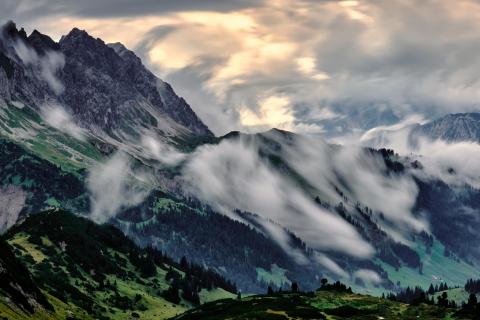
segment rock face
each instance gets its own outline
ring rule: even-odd
[[[35,30],[28,37],[23,29],[18,30],[13,22],[9,22],[1,29],[0,44],[0,94],[2,99],[19,101],[39,111],[47,104],[58,104],[72,114],[75,122],[80,126],[96,134],[100,133],[125,139],[126,135],[136,138],[146,131],[153,131],[164,136],[214,136],[196,115],[183,98],[177,96],[170,85],[159,79],[148,70],[137,56],[120,44],[107,45],[100,39],[95,39],[82,30],[75,28],[57,43],[47,36]]]
[[[20,213],[24,205],[27,198],[27,193],[20,188],[12,185],[10,185],[0,189],[0,234],[5,231],[17,222]]]
[[[471,141],[476,142],[480,142],[480,113],[459,113],[457,114],[450,114],[446,116],[415,128],[413,132],[414,135],[420,134],[425,135],[433,139],[439,139],[451,142]]]

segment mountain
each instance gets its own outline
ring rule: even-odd
[[[159,79],[144,67],[140,59],[120,44],[107,45],[100,39],[95,39],[82,30],[75,28],[57,42],[35,30],[28,37],[23,29],[18,30],[12,21],[2,27],[0,46],[0,62],[1,104],[7,107],[13,105],[19,108],[27,107],[41,115],[52,110],[62,110],[50,122],[57,122],[57,128],[73,135],[86,135],[96,143],[110,144],[116,146],[127,142],[134,143],[144,135],[148,134],[165,140],[178,142],[201,136],[212,136],[211,131],[196,115],[183,98],[177,96],[169,84]],[[12,121],[12,116],[4,112],[4,121]],[[34,133],[29,130],[23,134],[31,137]],[[17,133],[10,138],[19,138]]]
[[[480,262],[480,253],[475,245],[480,239],[476,231],[479,191],[469,186],[453,186],[427,174],[427,163],[397,154],[392,150],[366,148],[355,150],[275,129],[259,134],[230,133],[222,137],[215,137],[171,87],[148,71],[136,55],[119,43],[107,44],[76,28],[56,42],[36,30],[29,35],[11,23],[3,28],[0,49],[0,92],[0,232],[16,230],[15,222],[33,218],[35,213],[55,208],[72,212],[116,227],[141,248],[153,247],[179,262],[185,256],[190,261],[222,276],[244,292],[261,293],[269,285],[277,289],[284,288],[297,281],[304,290],[315,290],[321,277],[340,279],[360,292],[379,295],[386,290],[397,291],[404,287],[416,285],[427,286],[436,278],[458,286],[476,275]],[[77,303],[87,303],[96,314],[101,314],[103,304],[81,298]],[[36,222],[40,224],[51,216],[41,214]],[[37,267],[26,261],[34,272]]]
[[[435,139],[439,139],[451,142],[460,142],[465,141],[480,142],[480,113],[459,113],[455,114],[450,114],[443,117],[417,127],[412,132],[412,136],[423,135]]]
[[[80,318],[120,319],[134,317],[163,319],[173,316],[213,297],[231,297],[236,291],[234,285],[212,272],[190,263],[183,259],[180,263],[175,262],[158,251],[149,248],[141,249],[114,227],[97,225],[86,219],[63,211],[53,210],[33,215],[9,230],[5,237],[9,245],[2,244],[2,279],[9,276],[13,279],[1,284],[3,290],[29,314],[46,311],[52,318],[62,319],[67,305],[71,315]],[[34,299],[40,303],[32,305],[28,303]],[[26,301],[22,295],[33,297]],[[0,308],[0,317],[6,311]],[[22,314],[23,310],[18,310],[18,314]],[[15,255],[11,254],[10,247]]]

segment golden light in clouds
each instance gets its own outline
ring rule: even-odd
[[[107,43],[120,42],[133,50],[149,31],[156,27],[163,26],[169,26],[177,24],[178,20],[168,16],[148,16],[140,18],[135,17],[129,18],[90,18],[68,17],[60,17],[53,19],[47,19],[39,21],[39,29],[55,39],[59,40],[61,36],[67,34],[71,29],[75,27],[86,30],[89,34],[95,37],[99,37]]]
[[[307,75],[312,73],[315,72],[315,65],[316,67],[315,59],[311,57],[300,57],[302,58],[297,58],[296,61],[297,62],[299,71]]]
[[[354,1],[349,0],[345,1],[341,1],[339,2],[341,6],[348,7],[353,7],[358,5],[359,4],[358,1]]]
[[[259,103],[259,108],[258,112],[254,112],[250,109],[246,108],[241,109],[240,116],[241,123],[245,126],[250,127],[264,127],[269,128],[273,127],[283,129],[291,129],[292,124],[295,119],[289,106],[290,102],[289,98],[285,96],[269,96],[269,97],[261,99]]]
[[[310,76],[314,79],[320,81],[327,80],[330,78],[328,74],[324,72],[317,72],[315,59],[311,57],[303,57],[295,59],[298,66],[298,70],[302,73],[308,76]]]

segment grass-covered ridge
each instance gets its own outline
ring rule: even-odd
[[[296,319],[404,319],[461,319],[452,317],[456,310],[424,304],[415,306],[371,296],[325,290],[306,293],[276,293],[269,295],[261,295],[248,297],[237,300],[233,299],[217,301],[205,304],[197,308],[175,318],[177,320],[203,319],[207,320],[234,319],[265,319],[269,320]]]
[[[21,224],[10,229],[5,237],[19,260],[26,265],[34,280],[47,296],[52,305],[68,305],[80,315],[100,319],[127,319],[138,316],[144,319],[158,319],[167,318],[183,312],[204,301],[209,301],[213,298],[234,296],[227,291],[235,292],[235,287],[216,274],[189,263],[184,258],[179,264],[154,249],[138,247],[119,230],[109,225],[97,225],[87,219],[59,210],[52,210],[30,216]]]
[[[8,104],[0,109],[0,134],[5,137],[20,144],[38,156],[62,168],[62,169],[73,173],[79,169],[86,168],[103,158],[102,153],[95,147],[93,142],[99,142],[92,137],[95,141],[81,141],[50,126],[43,120],[37,112],[30,107],[19,102]]]

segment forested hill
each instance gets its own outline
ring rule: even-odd
[[[178,263],[156,250],[149,248],[139,248],[120,231],[109,225],[96,225],[91,221],[64,211],[52,210],[30,216],[22,223],[11,228],[5,236],[15,255],[19,259],[15,263],[26,266],[33,279],[31,283],[27,282],[39,304],[30,306],[18,299],[16,314],[19,318],[27,316],[34,317],[40,313],[48,314],[53,318],[61,318],[66,308],[73,314],[80,318],[119,319],[137,316],[151,318],[166,318],[182,312],[194,306],[217,297],[229,297],[236,293],[235,285],[227,281],[217,274],[190,263],[184,258]],[[0,310],[0,316],[11,318],[6,311],[11,308],[3,304]],[[37,285],[49,299],[44,301]],[[12,277],[17,277],[16,273],[8,273]]]

